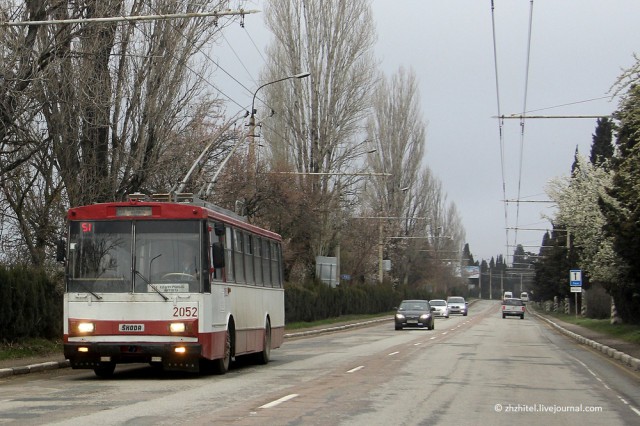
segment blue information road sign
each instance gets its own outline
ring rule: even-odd
[[[573,287],[581,287],[582,285],[582,271],[578,269],[579,270],[570,270],[570,286]]]

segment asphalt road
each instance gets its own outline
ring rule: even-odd
[[[272,352],[272,362],[265,366],[238,364],[225,376],[197,376],[162,372],[146,366],[119,366],[112,380],[98,380],[90,370],[58,369],[35,374],[0,379],[0,424],[124,425],[203,424],[263,425],[361,425],[503,424],[624,425],[640,423],[640,374],[603,355],[556,332],[548,324],[533,317],[501,319],[498,302],[480,301],[472,306],[469,316],[436,319],[436,330],[394,330],[390,321],[368,327],[287,340],[283,347]]]

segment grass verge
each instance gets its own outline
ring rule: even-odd
[[[53,354],[62,354],[63,349],[61,341],[54,341],[43,339],[28,339],[23,341],[14,343],[8,343],[6,342],[0,343],[0,360],[5,360],[26,358],[30,357],[45,356]]]
[[[580,317],[576,317],[574,313],[569,315],[562,313],[544,313],[544,314],[558,319],[565,322],[581,326],[589,329],[598,332],[635,344],[640,344],[640,325],[624,324],[610,324],[610,319],[592,319]]]

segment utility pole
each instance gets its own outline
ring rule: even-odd
[[[382,284],[384,275],[383,268],[383,249],[384,245],[383,234],[383,222],[381,219],[379,222],[379,234],[378,253],[379,261],[378,280],[379,284]]]
[[[248,164],[251,169],[251,174],[255,173],[256,166],[255,131],[256,126],[255,115],[257,111],[255,109],[255,101],[257,93],[263,88],[269,85],[291,79],[302,79],[309,76],[311,72],[304,72],[284,77],[265,83],[258,87],[254,92],[252,100],[249,122],[249,143]]]
[[[489,267],[489,299],[492,300],[492,269],[493,268]]]

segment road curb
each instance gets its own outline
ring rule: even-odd
[[[596,350],[636,370],[640,370],[640,359],[630,356],[630,355],[593,340],[585,337],[566,329],[555,322],[535,312],[530,312],[540,319],[544,320],[562,333],[585,345],[590,346]]]
[[[47,370],[51,370],[70,367],[70,363],[68,359],[63,361],[56,361],[33,364],[25,366],[6,368],[0,369],[0,378],[2,378],[16,375],[27,374],[33,372],[38,372]]]
[[[324,328],[292,333],[288,333],[284,335],[284,339],[291,338],[302,337],[324,333],[346,330],[347,329],[365,326],[381,322],[389,321],[393,318],[389,317],[384,317],[386,318],[381,318],[362,322],[346,324],[344,325]]]

